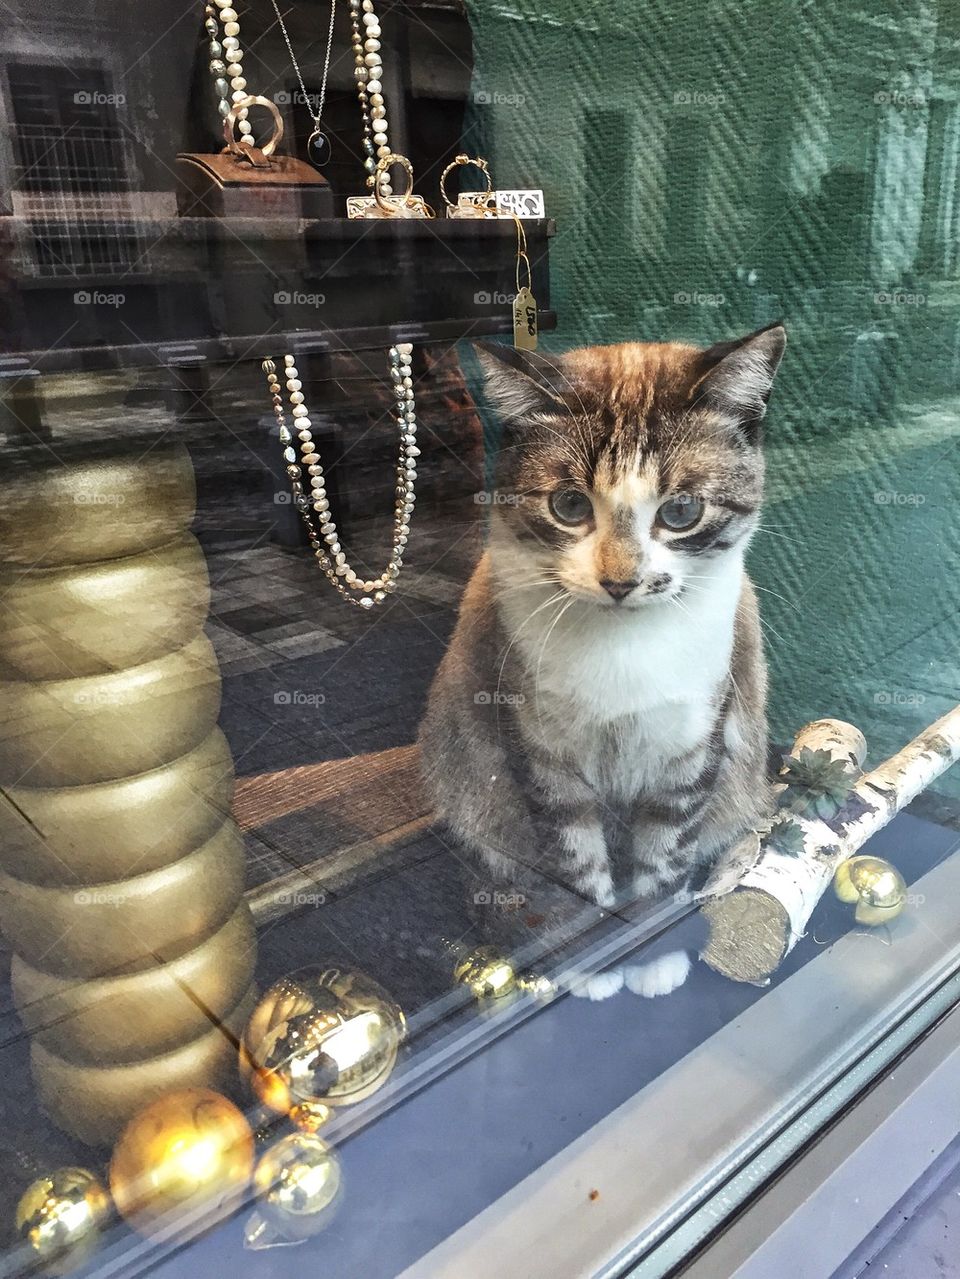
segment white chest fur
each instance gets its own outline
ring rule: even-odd
[[[624,771],[622,782],[608,776],[608,784],[613,790],[634,789],[626,778],[654,777],[668,761],[701,745],[715,718],[717,694],[729,671],[736,611],[742,584],[743,566],[739,556],[730,556],[677,601],[654,602],[630,611],[598,607],[589,601],[576,600],[558,617],[561,602],[536,609],[551,597],[549,587],[512,592],[503,597],[503,616],[516,653],[526,726],[548,745],[561,739],[588,775],[592,772],[591,759],[604,757],[609,771],[610,739],[616,737]]]

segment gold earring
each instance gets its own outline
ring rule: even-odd
[[[373,196],[347,197],[347,218],[434,218],[435,214],[432,208],[419,196],[413,193],[414,177],[412,164],[405,156],[390,152],[378,161],[373,176]],[[397,165],[405,172],[407,179],[407,189],[401,196],[383,192],[382,184],[390,168]]]
[[[440,180],[440,191],[447,217],[460,219],[537,218],[545,217],[544,192],[540,189],[494,189],[488,162],[481,157],[472,158],[460,153],[445,169]],[[482,172],[486,182],[486,190],[459,193],[456,206],[451,204],[445,188],[445,181],[454,169],[463,166],[475,166]]]
[[[487,160],[480,157],[472,158],[464,154],[459,154],[448,164],[440,178],[440,197],[446,208],[446,217],[451,218],[482,218],[496,215],[488,211],[490,199],[494,195],[492,178]],[[477,167],[485,177],[486,191],[463,193],[459,196],[457,205],[452,205],[446,191],[445,183],[450,174],[456,169],[465,166]],[[465,196],[473,197],[474,203],[465,201]]]

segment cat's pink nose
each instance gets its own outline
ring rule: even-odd
[[[599,583],[603,588],[614,600],[618,602],[622,600],[628,595],[640,584],[635,580],[618,581],[609,579],[601,579]]]

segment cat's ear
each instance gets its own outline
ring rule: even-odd
[[[518,350],[510,346],[489,342],[474,342],[473,347],[484,374],[484,390],[489,401],[505,423],[517,422],[536,414],[545,413],[566,415],[570,411],[565,399],[574,389],[560,359]]]
[[[746,426],[759,422],[764,416],[773,381],[786,346],[786,332],[781,322],[776,322],[740,339],[718,343],[701,353],[700,362],[702,373],[695,390],[695,400],[711,400],[721,411],[734,414]]]

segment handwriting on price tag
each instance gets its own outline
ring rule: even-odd
[[[514,344],[517,349],[535,351],[537,347],[538,337],[537,306],[534,296],[528,287],[523,287],[517,292],[513,306],[514,334]]]

